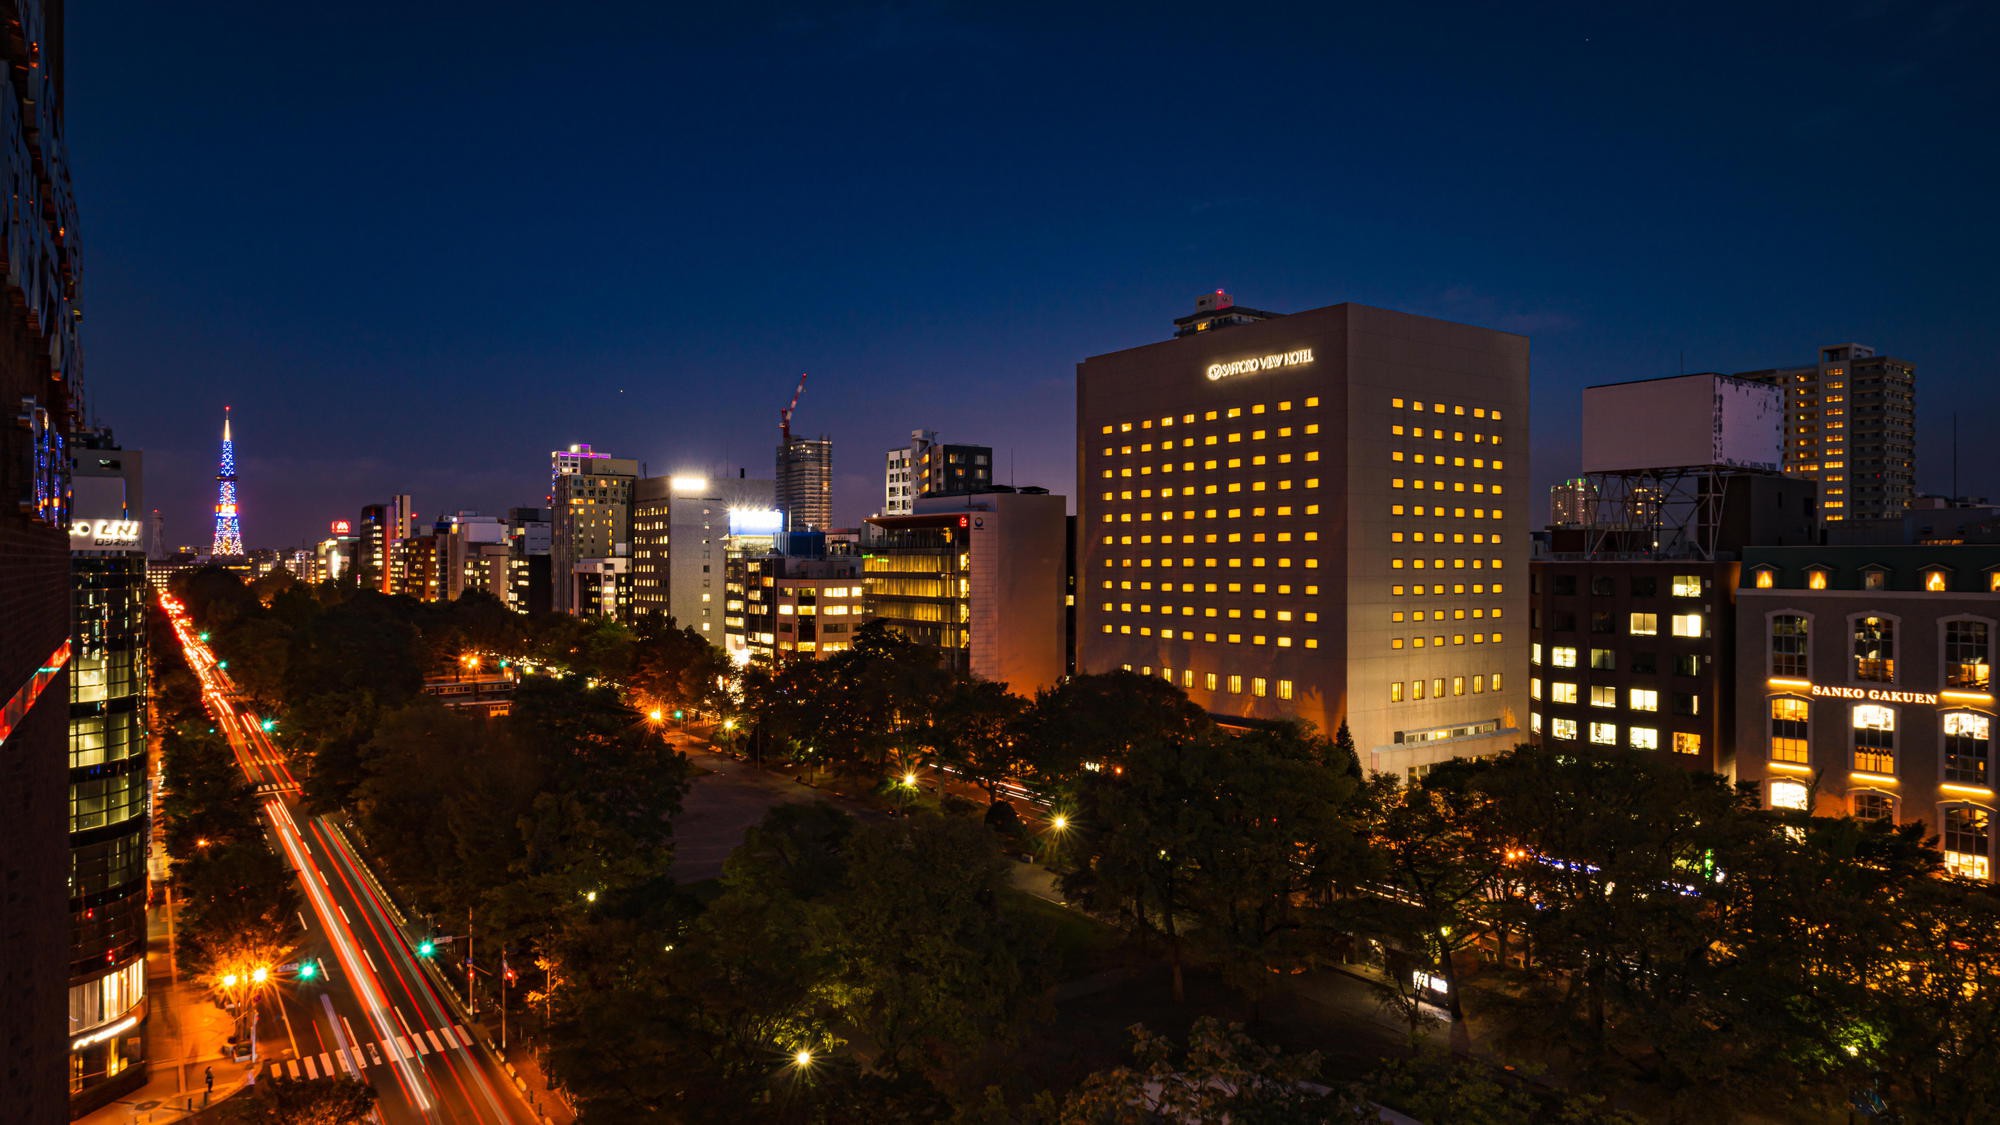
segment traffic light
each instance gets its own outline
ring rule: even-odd
[[[275,730],[276,725],[276,721],[270,718],[266,718],[260,721],[260,727],[263,732],[269,733]]]
[[[678,708],[673,711],[673,717],[677,723],[683,719],[683,711]]]
[[[228,667],[228,663],[225,659],[217,662],[216,667],[220,670],[226,670]]]
[[[198,640],[203,643],[207,643],[210,639],[210,635],[207,631],[203,631],[198,634]]]
[[[310,981],[317,978],[319,971],[317,961],[305,961],[300,964],[297,973],[297,978],[302,981]]]
[[[417,952],[420,957],[429,958],[433,956],[435,952],[435,944],[431,939],[427,938],[420,942],[417,948]]]

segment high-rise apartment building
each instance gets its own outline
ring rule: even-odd
[[[863,580],[867,617],[879,619],[910,640],[940,649],[948,666],[984,679],[1002,682],[1023,696],[1053,685],[1065,674],[1066,500],[1040,489],[1010,491],[919,499],[911,515],[871,517],[863,527]]]
[[[1829,522],[1900,519],[1915,495],[1915,365],[1909,361],[1878,355],[1867,345],[1849,343],[1820,348],[1817,366],[1754,371],[1737,376],[1781,387],[1786,397],[1784,472],[1819,481],[1822,517]]]
[[[926,496],[985,492],[992,484],[992,448],[985,446],[940,443],[934,430],[912,430],[910,445],[887,450],[886,456],[884,505],[881,515],[906,515],[911,513],[913,499]]]
[[[1091,673],[1123,668],[1167,678],[1224,720],[1307,720],[1328,733],[1347,720],[1366,768],[1408,774],[1448,758],[1500,752],[1521,740],[1526,717],[1528,512],[1528,341],[1521,336],[1353,304],[1225,322],[1231,306],[1219,303],[1170,340],[1087,359],[1078,366],[1077,671]]]
[[[781,517],[775,506],[773,481],[684,473],[666,477],[640,479],[634,487],[632,604],[634,613],[656,613],[673,618],[677,625],[695,629],[719,648],[723,645],[726,560],[732,543],[741,536],[757,537],[759,550],[768,550],[780,529]]]
[[[551,567],[555,607],[561,612],[578,612],[576,568],[588,561],[611,559],[630,560],[632,490],[640,469],[636,460],[591,452],[587,446],[573,446],[569,452],[552,452],[553,482]],[[592,567],[592,587],[604,588],[606,574],[620,575],[629,583],[629,569],[624,565],[614,568]],[[604,595],[586,599],[593,608],[610,604]]]
[[[145,1074],[148,751],[145,717],[146,677],[144,606],[148,592],[140,453],[119,449],[108,430],[78,434],[71,448],[73,493],[71,533],[72,657],[69,697],[69,890],[68,1023],[57,1032],[70,1047],[69,1086],[73,1114],[95,1108],[144,1083]]]
[[[1594,520],[1598,489],[1593,481],[1579,476],[1550,487],[1551,525],[1561,527],[1585,527]]]
[[[831,484],[832,476],[832,442],[825,438],[813,439],[790,437],[776,449],[775,499],[777,508],[785,513],[787,531],[826,531],[832,527]]]
[[[80,315],[77,214],[62,137],[62,6],[34,0],[17,0],[6,6],[7,27],[0,48],[12,80],[0,95],[0,161],[4,161],[15,205],[0,212],[0,234],[7,249],[0,318],[8,345],[0,354],[0,399],[10,420],[0,431],[0,580],[0,1104],[7,1119],[37,1125],[69,1116],[64,1074],[71,1041],[65,1036],[68,838],[67,703],[71,654],[66,441],[74,419]]]

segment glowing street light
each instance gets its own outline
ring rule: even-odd
[[[664,719],[664,713],[662,709],[658,708],[654,708],[648,712],[648,719],[655,724],[661,723]]]
[[[222,978],[222,983],[225,989],[231,989],[235,988],[239,981],[239,976],[234,973],[227,973]]]
[[[1058,832],[1062,832],[1067,829],[1069,822],[1065,814],[1057,813],[1050,818],[1049,824],[1052,830]]]
[[[811,1049],[801,1048],[793,1054],[793,1064],[802,1069],[809,1068],[815,1060]]]
[[[903,775],[902,782],[904,786],[913,789],[917,787],[917,775],[913,772],[907,772]]]
[[[251,973],[251,983],[258,985],[262,985],[269,979],[269,967],[261,965],[253,969]]]

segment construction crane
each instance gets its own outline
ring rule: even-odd
[[[791,442],[791,420],[805,388],[807,375],[802,372],[797,386],[789,404],[780,411],[781,429],[781,444],[788,446]]]

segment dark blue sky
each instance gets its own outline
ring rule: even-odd
[[[1948,488],[1950,411],[1961,411],[1963,489],[2000,492],[1992,438],[2000,424],[2000,85],[1989,68],[2000,12],[1993,4],[1646,5],[1376,5],[976,5],[409,4],[369,12],[335,4],[71,4],[66,125],[83,216],[86,379],[95,413],[148,455],[148,490],[174,542],[207,543],[220,406],[236,406],[247,541],[289,546],[396,490],[414,493],[420,513],[540,502],[551,448],[583,440],[665,471],[725,462],[768,475],[777,415],[800,371],[812,372],[796,428],[836,439],[836,521],[852,524],[879,504],[881,451],[919,425],[996,447],[1002,479],[1073,490],[1073,364],[1085,356],[1163,338],[1197,293],[1224,285],[1245,305],[1293,311],[1348,299],[1526,333],[1533,339],[1537,486],[1575,470],[1577,392],[1593,382],[1809,362],[1819,344],[1857,340],[1919,363],[1920,487]]]

